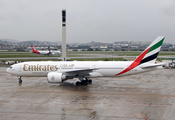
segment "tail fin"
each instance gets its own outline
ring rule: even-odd
[[[159,53],[161,47],[165,38],[164,36],[160,36],[158,37],[144,50],[139,56],[139,58],[138,56],[134,62],[133,61],[131,65],[121,72],[116,75],[119,75],[125,73],[131,70],[141,64],[149,62],[154,64],[157,57]]]
[[[34,47],[33,46],[32,44],[31,46],[33,51],[35,51]]]
[[[155,63],[156,59],[158,55],[162,45],[165,38],[164,36],[160,36],[158,37],[146,48],[144,52],[142,52],[143,56],[144,56],[139,63],[139,65],[147,62]]]
[[[40,54],[41,53],[32,46],[34,45],[31,45],[33,51],[31,52],[34,53]]]

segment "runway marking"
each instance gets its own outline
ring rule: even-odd
[[[61,113],[54,113],[40,112],[39,113],[33,112],[14,112],[0,111],[0,113],[4,114],[8,114],[13,115],[13,114],[17,115],[15,114],[30,115],[39,115],[37,114],[44,115],[57,115],[62,117],[63,114]],[[128,118],[124,116],[108,116],[98,115],[96,119],[96,117],[94,118],[95,120],[99,118],[106,119],[113,119],[114,118],[116,120],[123,119],[128,120],[132,119],[137,120],[139,120],[143,118],[129,117]],[[89,116],[85,115],[81,115],[73,114],[74,113],[70,114],[72,113],[68,114],[67,113],[65,114],[68,118],[73,117],[77,117],[75,118],[80,117],[80,118],[84,117],[88,119],[89,119]],[[91,119],[93,119],[92,117]]]
[[[138,117],[138,119],[143,117],[140,115],[143,113],[136,113],[138,114],[135,114],[131,115],[125,117],[127,118]],[[140,116],[141,116],[141,117],[140,118]]]
[[[76,100],[78,101],[74,100],[66,101],[52,100],[32,100],[22,99],[18,99],[14,98],[16,99],[0,99],[0,101],[18,101],[16,102],[23,101],[34,102],[38,103],[47,102],[47,104],[65,104],[74,103],[78,103],[82,104],[80,103],[85,104],[83,103],[92,104],[110,104],[106,102],[93,101],[85,100]],[[125,101],[128,102],[132,103],[132,105],[139,106],[151,106],[166,107],[175,107],[175,105],[165,104],[153,104],[139,103],[133,103],[133,101]]]
[[[54,100],[27,100],[27,98],[25,99],[18,99],[14,98],[16,99],[0,99],[0,101],[18,101],[16,102],[22,101],[26,101],[31,102],[29,101],[34,102],[40,103],[43,102],[47,102],[49,103],[46,104],[51,104],[48,102],[56,103],[58,104],[73,103],[82,103],[97,104],[108,104],[105,102],[94,101],[82,100],[76,100],[78,101],[74,100],[70,101],[72,100],[68,101],[64,101]]]
[[[151,104],[141,103],[133,103],[133,101],[125,101],[127,102],[131,102],[133,106],[134,105],[147,106],[154,106],[167,107],[175,107],[175,105],[167,104],[153,104],[149,103]]]
[[[145,106],[154,106],[167,107],[175,107],[175,105],[163,104],[138,104],[140,103],[136,104],[133,103],[132,105],[136,105]]]

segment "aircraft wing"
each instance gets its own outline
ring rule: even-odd
[[[90,74],[93,70],[97,70],[95,69],[81,69],[77,70],[73,70],[65,71],[64,74],[68,76],[85,76],[89,75],[89,72]]]
[[[156,64],[149,64],[141,66],[142,69],[152,68],[160,66],[165,66],[167,64],[163,63],[158,63]]]

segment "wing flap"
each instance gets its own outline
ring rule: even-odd
[[[72,70],[62,72],[66,75],[69,76],[85,76],[89,75],[89,72],[90,74],[93,70],[97,70],[95,69],[80,69],[76,70],[72,69]]]

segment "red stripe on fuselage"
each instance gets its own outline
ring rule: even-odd
[[[138,66],[141,61],[150,49],[149,47],[148,49],[141,54],[131,65],[121,72],[115,75],[115,76],[120,75],[129,71]]]

